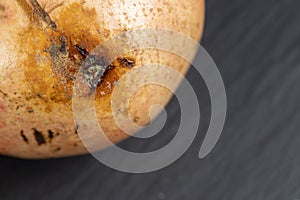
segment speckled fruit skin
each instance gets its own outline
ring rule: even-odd
[[[82,144],[76,130],[72,112],[72,85],[77,64],[85,57],[75,47],[75,45],[83,47],[88,51],[93,50],[98,44],[107,39],[128,30],[146,27],[156,27],[169,29],[180,32],[196,40],[200,39],[202,33],[204,20],[204,0],[189,0],[185,1],[171,0],[37,0],[57,26],[56,31],[32,9],[32,4],[24,0],[0,0],[0,131],[0,154],[23,158],[32,158],[36,159],[77,155],[87,152]],[[127,137],[114,122],[110,107],[111,93],[114,89],[113,82],[121,78],[124,74],[133,69],[144,64],[157,63],[168,65],[184,74],[190,65],[174,54],[155,50],[138,50],[122,56],[112,64],[114,68],[105,75],[104,79],[96,91],[96,107],[98,119],[107,136],[114,142],[120,141]],[[138,91],[131,99],[128,111],[137,124],[144,125],[149,122],[148,109],[153,103],[166,104],[171,96],[170,90],[157,85],[147,85]],[[50,50],[62,48],[61,36],[66,38],[67,54],[51,55]],[[135,65],[131,68],[126,68],[120,59],[130,59]],[[111,87],[106,86],[111,83]]]

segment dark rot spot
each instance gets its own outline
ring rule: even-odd
[[[50,141],[51,143],[51,141],[54,137],[54,132],[50,130],[48,130],[48,137]]]
[[[78,52],[82,55],[84,59],[89,55],[89,52],[83,47],[79,45],[74,45],[74,46]]]
[[[44,137],[41,132],[40,133],[37,129],[33,128],[32,130],[34,131],[34,136],[36,141],[38,145],[46,144],[46,141]]]
[[[76,123],[75,130],[75,134],[78,134],[79,125],[77,124]]]
[[[25,135],[23,130],[21,130],[20,134],[24,142],[28,144],[29,142],[28,138],[25,136],[27,135]]]
[[[8,96],[7,93],[6,93],[1,90],[0,89],[0,93],[3,97],[7,97]]]
[[[129,58],[123,57],[125,58],[119,58],[118,60],[123,67],[132,68],[135,64],[135,60],[133,58]]]
[[[136,123],[139,123],[137,122],[141,119],[138,117],[136,117],[132,120]]]

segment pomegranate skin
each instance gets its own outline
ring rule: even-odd
[[[0,154],[23,158],[37,159],[68,156],[82,154],[87,152],[77,133],[78,127],[73,118],[72,105],[72,97],[74,78],[82,62],[85,58],[85,52],[91,52],[94,48],[107,39],[129,30],[153,27],[167,29],[180,32],[196,40],[200,40],[202,34],[204,21],[204,0],[190,0],[186,1],[170,0],[106,0],[102,1],[92,0],[60,0],[14,1],[0,0],[0,125]],[[170,53],[152,49],[146,50],[137,50],[122,55],[112,63],[112,69],[106,73],[101,83],[95,90],[96,95],[95,102],[98,120],[109,139],[115,143],[129,137],[115,124],[111,109],[111,95],[114,90],[114,85],[123,75],[140,66],[151,63],[157,63],[170,66],[184,74],[190,66],[179,57]],[[149,124],[148,108],[155,104],[165,105],[173,94],[167,89],[157,85],[147,85],[136,92],[130,101],[128,112],[137,124],[144,125]],[[36,7],[32,2],[37,2],[41,8]],[[126,67],[126,63],[133,63],[131,67]],[[100,150],[106,146],[99,146]]]

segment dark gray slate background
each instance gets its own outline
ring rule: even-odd
[[[300,0],[208,0],[207,5],[207,16],[204,37],[202,44],[214,58],[220,70],[225,82],[228,98],[228,115],[224,131],[217,145],[209,156],[203,160],[198,160],[197,155],[207,126],[210,113],[207,91],[201,78],[192,70],[188,75],[189,80],[194,84],[200,98],[202,113],[201,129],[194,143],[184,156],[167,168],[154,173],[133,175],[115,171],[99,163],[91,155],[54,160],[36,161],[21,160],[5,157],[0,157],[0,200],[118,200],[138,200],[142,199],[149,200],[163,199],[174,200],[291,200],[300,199],[300,89]],[[161,134],[148,141],[127,140],[121,144],[124,148],[139,151],[145,151],[157,148],[167,142],[176,131],[176,125],[178,121],[179,109],[174,99],[168,107],[169,119],[167,126]]]

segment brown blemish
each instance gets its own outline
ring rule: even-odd
[[[115,86],[119,79],[133,67],[134,67],[136,63],[136,59],[134,57],[126,55],[122,55],[115,61],[111,64],[110,68],[111,68],[103,78],[101,83],[96,90],[96,100],[104,96],[111,94]]]
[[[25,67],[25,75],[31,91],[46,102],[52,101],[57,102],[70,102],[72,95],[72,87],[74,79],[82,62],[83,58],[74,45],[83,46],[86,50],[91,50],[97,46],[102,40],[98,34],[92,35],[91,27],[97,26],[96,13],[94,9],[88,10],[81,8],[78,3],[76,3],[66,8],[62,9],[61,13],[55,21],[60,30],[55,31],[51,29],[43,29],[36,25],[32,25],[28,27],[20,33],[19,38],[20,54],[26,55],[26,59],[23,60],[21,64]],[[76,21],[79,17],[82,21]],[[91,24],[94,20],[95,24]]]
[[[110,35],[108,30],[101,29],[100,24],[97,20],[98,15],[95,9],[91,9],[83,8],[80,3],[73,3],[67,7],[61,8],[59,15],[51,18],[57,25],[57,30],[47,28],[43,28],[36,23],[33,23],[19,33],[19,44],[21,57],[26,57],[18,64],[24,68],[25,82],[28,86],[30,90],[27,100],[37,97],[46,102],[45,112],[51,112],[53,106],[49,102],[58,103],[62,103],[70,105],[73,93],[73,86],[75,78],[81,66],[83,61],[92,50],[101,43],[104,39]],[[116,82],[135,65],[135,58],[128,55],[123,55],[111,64],[95,91],[96,93],[96,100],[103,97],[111,94]],[[18,0],[20,6],[28,13],[33,12],[24,4],[20,4],[21,0]],[[102,36],[99,30],[102,30]]]
[[[52,108],[48,105],[46,105],[44,109],[44,112],[48,113],[52,112]]]
[[[79,125],[77,124],[76,123],[75,130],[75,134],[78,134]]]
[[[8,95],[8,94],[4,92],[1,90],[0,89],[0,93],[3,97],[7,97]]]
[[[58,147],[54,149],[53,152],[57,152],[61,150],[61,147]]]
[[[133,120],[135,123],[139,123],[138,122],[140,119],[140,117],[134,117]]]
[[[50,141],[51,142],[54,137],[54,132],[50,130],[48,130],[48,137]]]
[[[119,58],[117,59],[119,62],[121,66],[125,67],[130,68],[134,66],[136,61],[135,60],[134,58],[130,57],[122,57],[124,58]]]
[[[28,138],[25,136],[27,135],[25,135],[23,130],[21,130],[20,134],[24,142],[28,144],[29,142]]]
[[[39,146],[47,143],[46,142],[46,141],[42,133],[36,129],[35,128],[31,129],[34,131],[34,136],[36,141]]]
[[[83,47],[79,45],[74,45],[74,46],[79,53],[81,54],[84,59],[89,55],[89,52]]]
[[[28,113],[34,113],[34,111],[32,107],[27,107],[26,109]]]

